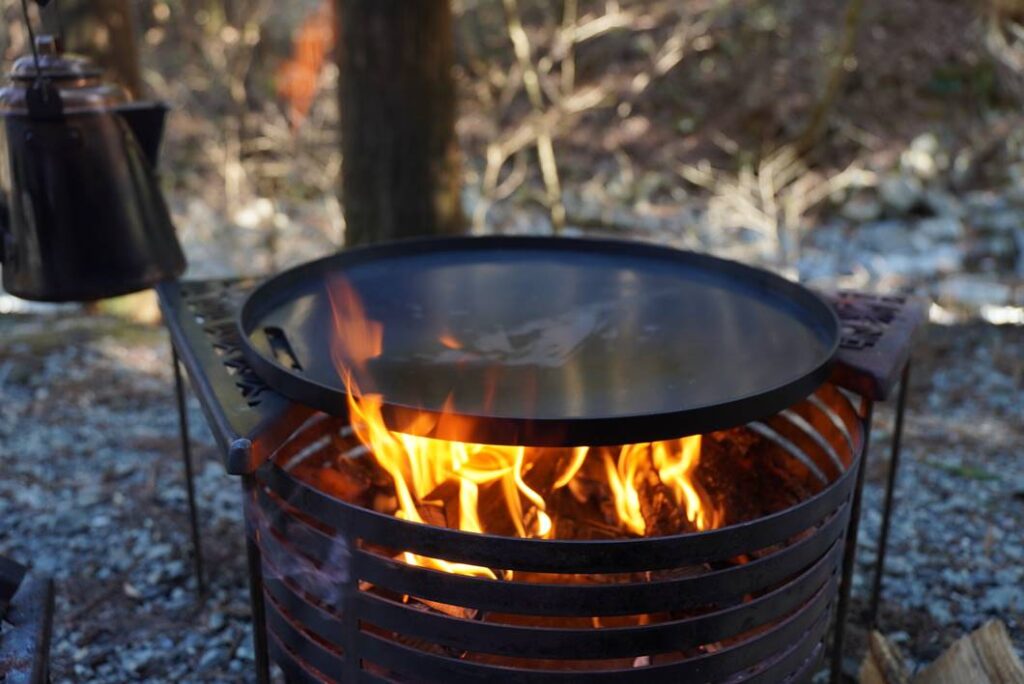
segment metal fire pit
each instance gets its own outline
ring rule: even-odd
[[[328,431],[349,439],[345,422],[289,400],[268,387],[247,363],[235,324],[237,309],[255,282],[234,280],[163,284],[158,290],[175,351],[175,371],[183,364],[225,458],[227,471],[243,476],[257,677],[268,682],[270,656],[292,680],[462,680],[493,676],[504,680],[557,681],[597,676],[680,681],[802,681],[814,671],[828,641],[831,645],[833,680],[837,682],[852,573],[861,491],[873,401],[886,398],[903,374],[898,416],[902,411],[911,336],[923,317],[923,307],[911,300],[844,293],[829,298],[842,323],[842,339],[830,382],[770,419],[751,424],[801,467],[818,471],[827,484],[816,495],[784,511],[740,525],[693,535],[600,542],[530,540],[470,534],[413,524],[338,501],[294,478],[274,460],[309,457]],[[607,574],[603,584],[503,582],[451,575],[405,564],[378,552],[377,546],[494,568],[561,574]],[[620,616],[659,612],[652,624],[627,626],[537,626],[554,616]],[[430,602],[473,608],[453,615],[429,608]],[[495,613],[525,616],[518,625],[495,622]],[[877,602],[882,566],[879,562],[873,593]],[[887,522],[893,500],[888,496],[882,520]],[[561,668],[586,666],[587,660],[598,672]]]
[[[275,662],[295,681],[357,681],[366,677],[390,681],[568,681],[582,678],[612,681],[805,681],[817,669],[837,589],[844,539],[865,438],[865,404],[859,409],[833,385],[827,385],[780,415],[749,426],[825,487],[816,495],[784,511],[738,525],[699,534],[607,541],[547,541],[472,534],[412,523],[355,506],[322,493],[270,461],[257,470],[247,498],[246,519],[260,552],[270,651]],[[489,568],[568,576],[568,583],[535,583],[474,578],[413,566],[371,550],[382,547]],[[274,455],[277,462],[313,457],[321,450],[338,448],[326,435],[335,430],[354,448],[359,444],[342,422],[317,415]],[[641,614],[659,615],[649,624],[616,627],[552,627],[546,617],[604,620]],[[475,620],[425,608],[433,604],[459,606]],[[617,573],[588,584],[570,576]],[[425,602],[402,600],[411,595]],[[500,623],[486,616],[501,614]]]

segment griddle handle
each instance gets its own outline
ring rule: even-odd
[[[281,364],[294,370],[301,371],[303,370],[283,329],[275,326],[268,326],[263,329],[274,358]]]

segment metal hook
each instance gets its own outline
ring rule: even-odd
[[[59,92],[44,75],[36,35],[33,29],[28,6],[28,0],[21,0],[22,11],[29,37],[36,74],[35,79],[28,91],[26,97],[30,116],[37,119],[53,119],[60,118],[63,114],[63,104]],[[36,0],[44,8],[51,0]]]

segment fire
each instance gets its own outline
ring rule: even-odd
[[[467,532],[492,533],[510,529],[521,538],[557,538],[557,521],[553,512],[552,498],[587,474],[591,487],[594,473],[599,473],[599,483],[614,506],[614,522],[625,535],[645,536],[649,533],[643,505],[652,485],[666,489],[693,529],[706,530],[721,525],[721,516],[695,475],[701,452],[701,436],[611,448],[603,447],[562,449],[492,445],[436,439],[390,430],[382,417],[383,396],[361,390],[352,373],[382,353],[384,332],[380,323],[369,319],[356,292],[344,279],[330,281],[328,291],[334,315],[333,360],[346,385],[351,423],[356,436],[394,483],[398,518],[425,524],[424,510],[432,502],[440,500],[449,513],[445,524]],[[404,561],[444,571],[496,579],[490,569],[404,553]],[[408,429],[409,433],[427,433],[436,419],[425,413]],[[450,349],[458,349],[459,341],[446,332],[438,343]],[[439,420],[465,420],[453,414],[450,399]],[[593,458],[600,467],[585,468]]]

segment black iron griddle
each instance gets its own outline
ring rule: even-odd
[[[825,380],[839,341],[839,322],[831,307],[811,291],[770,273],[714,257],[634,242],[518,237],[488,237],[407,241],[350,250],[282,272],[256,288],[241,307],[238,320],[247,361],[270,386],[294,400],[338,416],[347,413],[345,387],[330,355],[334,328],[327,288],[332,279],[342,275],[362,299],[368,318],[383,323],[383,352],[353,374],[362,391],[382,394],[385,421],[394,429],[408,431],[415,417],[450,409],[472,421],[444,421],[414,430],[428,436],[481,443],[548,446],[622,444],[658,440],[728,428],[781,411],[811,393]]]

